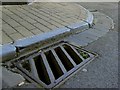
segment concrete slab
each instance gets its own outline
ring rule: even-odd
[[[2,67],[2,80],[4,83],[3,82],[3,87],[1,88],[6,88],[6,86],[10,88],[14,87],[21,83],[22,82],[26,81],[25,80],[20,74],[14,73],[1,66],[0,67],[1,69]],[[4,86],[4,84],[5,84],[5,85]]]
[[[68,42],[72,41],[71,40],[71,38],[73,42],[77,42],[75,41],[79,42],[80,47],[81,46],[85,46],[88,45],[88,44],[93,42],[94,41],[95,41],[106,34],[108,32],[110,32],[108,31],[114,27],[114,25],[113,20],[109,17],[104,14],[103,14],[99,12],[94,12],[94,23],[93,27],[87,30],[85,30],[85,31],[80,33],[76,35],[74,35],[71,37],[67,38]]]
[[[83,40],[79,40],[75,38],[72,36],[64,40],[74,45],[85,46],[88,44],[88,43]],[[78,42],[79,42],[79,43],[78,44]]]
[[[97,40],[99,37],[97,35],[96,36],[94,32],[89,32],[91,31],[87,32],[89,31],[85,31],[81,33],[80,32],[80,36],[84,36],[93,40]]]
[[[7,43],[12,42],[12,39],[10,38],[9,37],[3,30],[1,34],[2,38],[2,42],[0,43]]]

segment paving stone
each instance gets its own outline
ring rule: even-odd
[[[9,25],[7,24],[3,24],[2,27],[3,29],[8,35],[16,32],[16,30]]]
[[[20,24],[16,22],[16,21],[12,19],[13,20],[8,21],[7,23],[13,27],[17,27],[21,25]]]
[[[39,12],[38,15],[36,16],[38,16],[44,20],[48,21],[49,20],[51,19],[48,17],[46,17],[42,15],[41,16]]]
[[[40,19],[37,19],[38,22],[46,26],[51,25],[50,23],[44,20],[39,18]]]
[[[23,36],[19,33],[15,33],[10,35],[9,35],[13,40],[17,40],[23,38]]]
[[[33,11],[35,11],[48,18],[50,18],[51,15],[49,14],[47,14],[43,12],[36,9]]]
[[[8,15],[10,15],[15,14],[13,13],[7,9],[3,8],[2,7],[2,12],[3,12]]]
[[[28,11],[29,11],[29,13],[30,13],[36,16],[40,17],[38,13],[30,9],[29,10],[26,10],[26,8],[23,7],[21,7],[24,8],[25,10],[24,10],[26,13],[28,13]],[[26,11],[27,11],[27,12]]]
[[[26,15],[35,20],[38,20],[39,18],[33,14],[29,13],[26,13]]]
[[[65,20],[63,19],[57,15],[53,14],[53,15],[48,16],[50,17],[54,17],[58,19],[61,19],[63,21]]]
[[[28,21],[28,22],[33,24],[37,22],[36,21],[27,16],[22,18],[27,21]]]
[[[2,32],[2,44],[8,43],[12,42],[12,40],[6,33]]]
[[[25,21],[23,19],[18,16],[14,14],[15,15],[10,15],[10,17],[19,22],[21,21]]]
[[[71,19],[67,18],[63,21],[68,22],[75,22],[74,19]]]
[[[2,31],[2,25],[0,25],[0,31]]]
[[[2,24],[5,24],[6,22],[2,20]]]
[[[45,20],[46,20],[46,17],[45,17],[41,15],[39,15],[41,14],[34,11],[30,11],[30,13],[34,14],[34,15]],[[49,20],[48,18],[47,20]],[[42,17],[43,17],[44,18],[42,18]]]
[[[47,25],[47,27],[48,27],[52,30],[59,28],[53,25]]]
[[[18,15],[20,17],[26,17],[26,15],[17,10],[14,12],[14,13]]]
[[[82,10],[83,10],[82,6],[81,8],[78,8],[78,6],[66,3],[65,5],[61,5],[61,3],[44,3],[34,3],[31,5],[18,5],[12,6],[4,7],[3,5],[3,13],[4,17],[2,18],[4,22],[1,24],[8,24],[5,28],[5,25],[3,29],[6,34],[14,40],[21,39],[19,38],[27,37],[35,35],[42,33],[52,32],[54,30],[59,29],[66,26],[73,25],[74,22],[78,22],[79,20],[81,23],[81,20],[75,18],[81,14],[81,11],[83,14],[87,11],[83,12]],[[84,15],[80,17],[84,17],[82,18],[86,17]]]
[[[12,20],[10,17],[5,14],[2,14],[2,19],[7,22]]]
[[[10,18],[9,19],[5,19],[1,20],[5,22],[3,23],[9,22],[13,20],[14,19]]]
[[[35,23],[37,24],[33,24],[41,30],[41,31],[46,32],[50,31],[50,29],[39,23]]]
[[[3,21],[1,17],[0,19],[0,25],[2,25],[2,21]]]
[[[28,11],[27,11],[22,8],[17,8],[18,11],[23,13],[26,14],[30,12]]]
[[[44,32],[39,29],[34,29],[30,31],[33,32],[35,35],[43,33]]]
[[[17,27],[16,30],[24,36],[26,37],[31,36],[35,35],[34,34],[30,32],[30,31],[23,27]]]
[[[52,18],[55,22],[60,23],[60,24],[65,26],[68,25],[70,25],[68,24],[72,22],[66,23],[66,22],[59,19],[53,18]]]
[[[22,21],[24,22],[18,22],[21,24],[26,28],[29,30],[35,29],[37,27],[35,27],[31,24],[26,21]]]
[[[10,17],[3,13],[2,14],[2,19],[10,19]]]
[[[63,27],[65,25],[62,25],[52,20],[50,20],[50,23],[58,27]]]
[[[64,22],[59,19],[52,16],[50,16],[48,17],[52,20],[60,23],[60,22]]]
[[[30,13],[23,9],[18,11],[20,12],[20,13],[24,15],[26,16],[24,17],[29,16],[31,19],[36,20],[40,19],[39,18],[33,14]],[[35,23],[34,21],[32,22]],[[21,15],[20,14],[20,16],[21,16]]]
[[[2,11],[0,9],[0,18],[2,18]],[[0,8],[1,8],[1,7],[0,6]]]

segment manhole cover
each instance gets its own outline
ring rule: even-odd
[[[21,58],[17,60],[16,61],[14,64],[20,71],[22,75],[24,75],[27,79],[32,80],[43,86],[45,88],[53,88],[61,83],[72,75],[76,72],[83,66],[87,63],[95,58],[96,54],[91,53],[78,47],[77,47],[65,42],[62,42],[51,46],[47,48],[42,49],[41,51],[28,56],[28,57]]]

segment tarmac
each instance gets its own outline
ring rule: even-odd
[[[89,3],[88,2],[84,3],[77,3],[92,11],[96,11],[96,10],[105,14],[106,14],[112,18],[115,24],[115,27],[102,37],[95,41],[91,43],[86,46],[82,47],[90,51],[92,51],[98,54],[99,56],[92,62],[87,65],[79,72],[74,76],[67,81],[62,85],[61,84],[60,88],[107,88],[118,88],[118,3],[104,3],[106,2],[98,3],[93,2]],[[85,69],[86,71],[83,70]],[[79,38],[78,39],[79,41]]]

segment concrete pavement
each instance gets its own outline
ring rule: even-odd
[[[70,28],[71,28],[70,25],[81,22],[86,21],[88,17],[88,12],[83,7],[75,5],[73,5],[70,3],[34,3],[30,5],[16,5],[12,6],[8,5],[7,6],[3,6],[2,11],[2,43],[0,44],[5,44],[9,43],[14,42],[20,39],[31,37],[35,35],[41,34],[49,32],[51,32],[54,30],[65,27]]]

